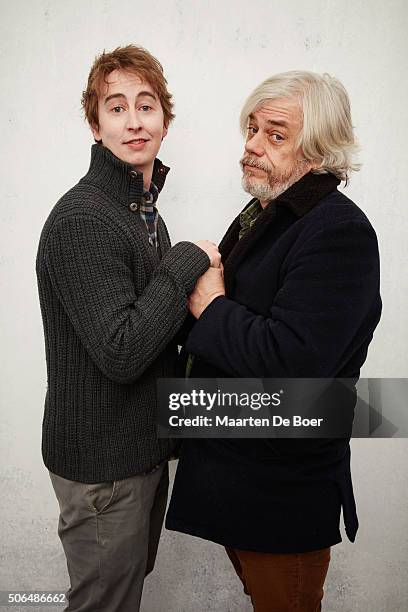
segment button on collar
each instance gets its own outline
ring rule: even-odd
[[[137,212],[137,211],[139,207],[138,203],[134,202],[133,202],[131,203],[130,203],[129,207],[132,212]]]
[[[139,174],[135,171],[134,170],[130,171],[130,174],[132,178],[136,178],[138,175]]]
[[[153,203],[154,199],[152,194],[150,192],[146,191],[145,191],[142,197],[143,203],[148,205]]]

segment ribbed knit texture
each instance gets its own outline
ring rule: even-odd
[[[93,145],[90,169],[86,176],[59,201],[49,215],[41,235],[36,264],[39,294],[44,327],[48,384],[43,425],[43,458],[48,469],[62,477],[87,483],[121,479],[149,470],[170,456],[174,446],[171,441],[156,439],[156,378],[175,375],[177,348],[171,340],[182,324],[187,312],[187,298],[199,276],[209,267],[209,259],[202,249],[189,242],[180,242],[171,248],[167,231],[162,218],[158,222],[158,252],[149,245],[146,226],[140,215],[140,205],[143,192],[143,176],[100,145]],[[163,186],[168,169],[156,160],[152,179],[159,189]]]

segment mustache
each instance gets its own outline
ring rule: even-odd
[[[256,160],[254,157],[250,156],[244,156],[240,161],[241,168],[243,169],[244,165],[252,167],[257,168],[269,174],[271,173],[271,169],[260,161]]]

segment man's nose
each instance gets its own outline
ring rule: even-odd
[[[129,109],[127,115],[126,128],[136,130],[142,127],[143,123],[141,115],[134,109]]]
[[[247,140],[245,144],[245,150],[247,153],[255,155],[261,157],[264,153],[264,149],[263,140],[259,132],[256,132],[252,137]]]

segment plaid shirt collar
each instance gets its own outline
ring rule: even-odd
[[[158,247],[157,231],[158,217],[158,210],[155,204],[158,198],[159,191],[155,184],[151,182],[149,190],[144,190],[140,206],[140,214],[146,225],[148,231],[149,243],[157,249]]]
[[[263,210],[259,200],[255,199],[244,211],[240,213],[239,218],[240,225],[241,227],[239,233],[239,239],[241,239],[245,234],[252,226],[256,221],[259,216]]]

